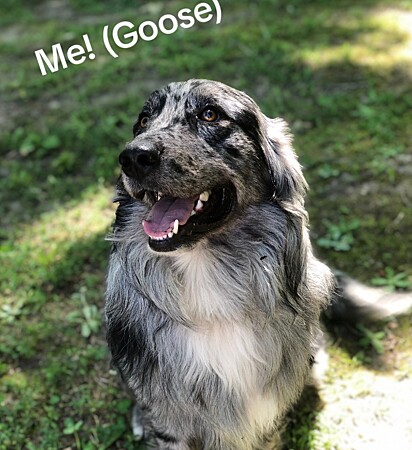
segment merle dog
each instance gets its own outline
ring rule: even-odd
[[[146,437],[159,449],[187,450],[191,449],[230,450],[274,449],[279,447],[278,429],[283,417],[300,395],[316,360],[316,348],[320,336],[319,315],[330,302],[334,289],[334,279],[329,269],[313,256],[307,229],[307,214],[304,208],[306,183],[291,144],[291,137],[284,120],[267,118],[249,96],[221,83],[205,80],[191,80],[183,83],[173,83],[152,94],[144,106],[134,127],[134,138],[120,155],[122,173],[117,185],[117,216],[112,236],[113,246],[108,276],[106,312],[108,340],[114,363],[136,399],[135,418],[139,417]],[[136,433],[140,425],[135,421]]]

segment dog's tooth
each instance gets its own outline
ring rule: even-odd
[[[174,224],[172,232],[173,234],[177,234],[178,233],[179,225],[179,221],[177,218],[174,222]]]
[[[207,191],[205,191],[200,195],[199,200],[201,200],[203,202],[207,202],[209,198],[209,192]]]
[[[203,208],[203,204],[201,200],[198,200],[198,201],[196,205],[195,210],[198,211],[202,209]]]
[[[194,210],[191,211],[191,216],[195,215],[196,213],[196,211]]]
[[[167,238],[172,238],[174,234],[173,232],[169,232],[167,236],[169,237]]]

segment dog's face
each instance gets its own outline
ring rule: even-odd
[[[134,127],[134,138],[120,155],[119,160],[122,166],[122,179],[125,189],[131,197],[146,204],[148,212],[142,224],[151,249],[161,252],[170,251],[186,245],[190,245],[213,232],[234,223],[234,219],[249,205],[276,198],[289,201],[305,183],[286,135],[283,122],[267,119],[260,111],[255,102],[246,95],[221,83],[205,80],[191,80],[183,83],[173,83],[151,95],[144,106]]]

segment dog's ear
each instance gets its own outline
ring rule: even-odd
[[[305,231],[307,220],[307,215],[304,205],[304,196],[308,187],[292,145],[292,136],[286,122],[280,118],[270,119],[264,116],[262,149],[268,166],[273,186],[273,197],[287,213],[286,243],[284,257],[284,264],[286,275],[286,289],[291,295],[290,299],[291,305],[294,309],[299,308],[300,299],[300,288],[305,276],[308,243]]]
[[[281,118],[271,119],[264,116],[262,127],[262,148],[267,163],[274,189],[273,196],[277,200],[294,204],[303,204],[303,197],[307,188],[307,184],[292,146],[292,136],[286,122]]]

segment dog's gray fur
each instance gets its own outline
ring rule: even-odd
[[[156,448],[168,450],[244,450],[278,448],[277,431],[283,416],[298,398],[308,378],[320,333],[318,316],[329,303],[334,287],[333,278],[328,268],[313,256],[307,229],[307,215],[304,208],[305,181],[291,145],[291,138],[286,125],[281,119],[268,119],[248,95],[220,83],[204,80],[191,80],[183,83],[173,83],[152,95],[144,109],[150,121],[146,129],[135,128],[136,136],[127,146],[127,150],[156,148],[160,156],[159,163],[142,177],[122,174],[117,187],[118,212],[112,238],[113,246],[108,275],[106,312],[108,339],[114,363],[137,400],[147,436],[152,440]],[[236,207],[218,227],[169,252],[162,253],[151,250],[141,223],[149,214],[154,201],[143,192],[160,191],[170,196],[187,198],[226,183],[235,187]],[[199,120],[199,111],[212,103],[222,114],[219,122],[211,124]]]

